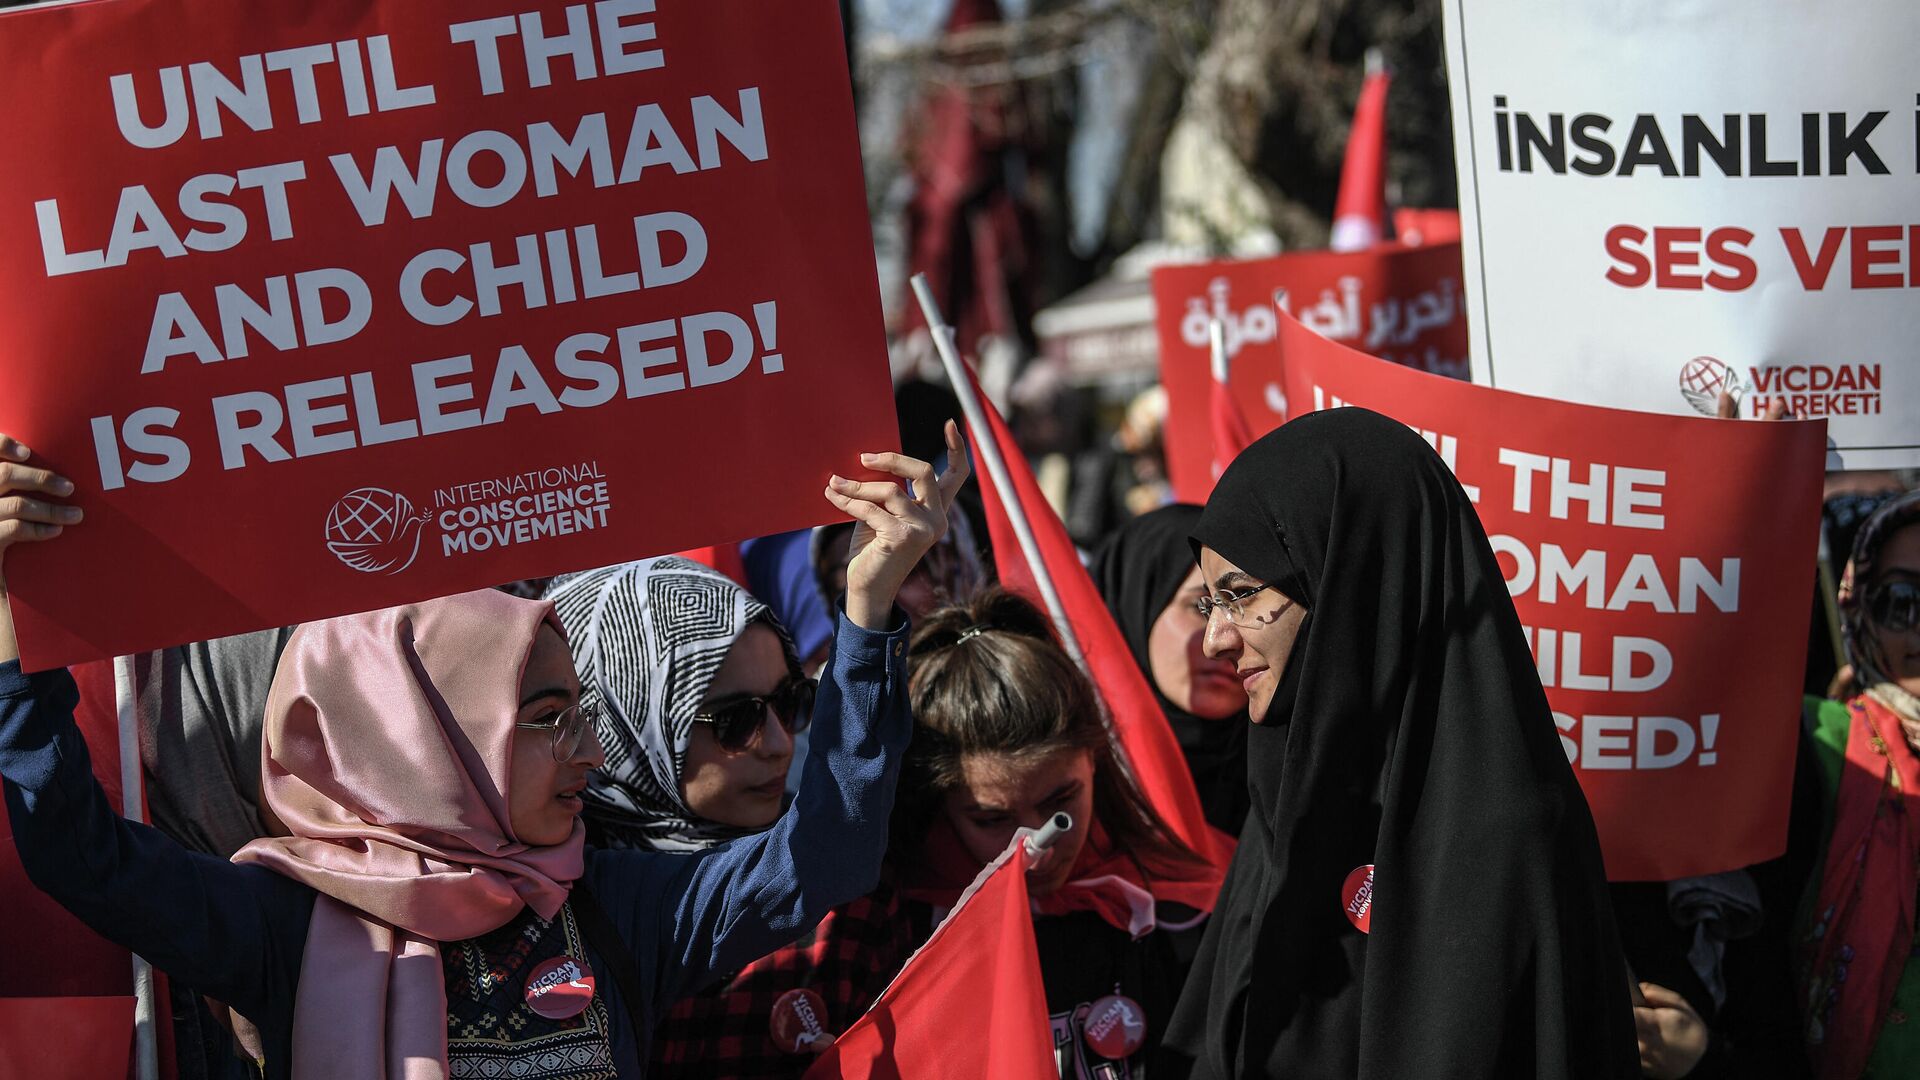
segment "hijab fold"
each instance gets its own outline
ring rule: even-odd
[[[1257,441],[1227,468],[1193,531],[1195,540],[1308,609],[1270,705],[1247,737],[1252,812],[1165,1043],[1168,1073],[1212,1077],[1636,1077],[1639,1071],[1627,984],[1591,816],[1567,760],[1500,570],[1472,506],[1442,460],[1405,425],[1356,407],[1298,418]],[[1374,868],[1370,935],[1348,923],[1343,884],[1368,865]]]
[[[253,840],[233,856],[234,862],[262,864],[318,891],[297,986],[293,1033],[294,1077],[439,1080],[447,1075],[447,1004],[438,943],[475,937],[501,927],[527,907],[549,920],[557,913],[583,868],[583,830],[552,847],[529,847],[511,833],[508,784],[521,681],[536,633],[544,624],[559,630],[548,605],[487,590],[304,625],[293,633],[272,683],[263,733],[263,799],[289,835]]]
[[[727,826],[701,818],[688,807],[680,790],[693,719],[733,645],[753,622],[763,622],[779,636],[789,670],[799,670],[793,644],[766,606],[720,572],[682,557],[664,557],[604,567],[557,580],[548,595],[572,642],[584,699],[599,706],[598,734],[607,757],[583,794],[596,845],[674,851],[699,850],[758,830]]]

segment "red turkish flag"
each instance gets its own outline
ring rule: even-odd
[[[1387,215],[1385,191],[1386,129],[1386,101],[1391,78],[1382,66],[1368,71],[1359,96],[1344,157],[1343,170],[1336,203],[1330,249],[1343,252],[1363,250],[1384,240]]]
[[[1186,882],[1156,878],[1151,885],[1156,898],[1176,901],[1200,911],[1211,911],[1231,855],[1234,841],[1207,825],[1196,789],[1175,736],[1059,517],[1047,502],[1025,458],[999,413],[975,385],[989,430],[968,433],[975,444],[991,438],[1006,466],[1014,491],[1000,492],[985,468],[978,472],[1000,582],[1047,611],[1043,594],[1018,541],[1005,502],[1010,496],[1023,510],[1081,653],[1081,663],[1103,700],[1122,761],[1145,800],[1180,841],[1213,864],[1213,873]]]
[[[875,1002],[807,1071],[804,1080],[887,1080],[891,1078],[1056,1080],[1058,1074],[1025,877],[1024,833],[993,864],[984,870],[928,940]]]

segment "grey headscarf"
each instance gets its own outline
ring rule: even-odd
[[[286,627],[183,645],[135,657],[136,711],[140,729],[141,756],[148,775],[146,793],[153,824],[188,849],[226,858],[250,841],[273,831],[261,810],[261,741],[265,704],[278,661],[293,631]]]
[[[679,789],[694,715],[733,645],[753,622],[763,622],[779,635],[789,666],[798,669],[793,645],[768,608],[724,574],[682,557],[665,557],[616,565],[556,579],[547,594],[568,634],[585,700],[599,706],[598,736],[606,752],[605,767],[591,775],[584,797],[590,840],[602,847],[638,847],[672,851],[698,850],[752,831],[701,819],[686,804]]]

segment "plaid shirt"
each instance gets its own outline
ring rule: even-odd
[[[650,1078],[799,1078],[814,1061],[814,1053],[790,1053],[773,1043],[770,1030],[773,1005],[782,994],[797,988],[811,988],[826,1001],[825,1026],[837,1035],[862,1016],[919,944],[915,929],[894,883],[885,875],[872,893],[834,909],[807,936],[755,962],[723,981],[676,1003],[655,1033]]]

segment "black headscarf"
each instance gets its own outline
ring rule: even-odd
[[[1245,710],[1224,719],[1209,720],[1182,710],[1162,693],[1152,674],[1148,645],[1152,628],[1195,565],[1189,538],[1202,513],[1199,506],[1175,503],[1132,519],[1107,539],[1094,555],[1090,569],[1104,600],[1174,732],[1197,788],[1208,823],[1237,837],[1249,807],[1245,753],[1248,723]]]
[[[1355,407],[1298,418],[1253,444],[1224,472],[1195,531],[1195,539],[1308,609],[1269,711],[1248,735],[1252,812],[1165,1044],[1173,1074],[1315,1078],[1630,1077],[1639,1075],[1626,975],[1607,897],[1595,827],[1563,751],[1529,650],[1481,524],[1446,464],[1404,425]],[[1376,866],[1370,936],[1345,919],[1341,886],[1353,869]]]

